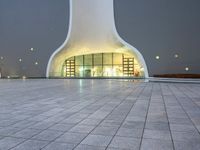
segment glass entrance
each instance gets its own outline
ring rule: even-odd
[[[120,53],[99,53],[97,54],[92,54],[76,56],[70,58],[66,60],[63,67],[64,67],[63,72],[64,77],[81,77],[85,78],[90,77],[142,77],[142,73],[140,71],[140,67],[137,62],[134,58],[133,56],[127,55]]]

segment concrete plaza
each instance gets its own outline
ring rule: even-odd
[[[69,150],[73,149],[78,150],[140,150],[200,150],[200,84],[167,83],[151,82],[137,82],[122,80],[74,80],[54,79],[50,80],[46,79],[35,79],[33,80],[0,80],[0,150],[61,150]]]

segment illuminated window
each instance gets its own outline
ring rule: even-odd
[[[112,53],[104,53],[103,56],[103,64],[107,65],[111,65],[112,63]]]
[[[113,56],[113,64],[117,64],[115,65],[119,64],[122,64],[122,54],[114,53]]]
[[[84,55],[84,65],[92,65],[92,55]]]
[[[75,64],[78,65],[83,65],[83,56],[76,56],[75,59]]]
[[[102,65],[102,62],[103,54],[94,54],[94,65]]]

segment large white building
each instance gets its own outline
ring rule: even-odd
[[[114,15],[113,0],[70,0],[70,19],[68,35],[66,40],[61,47],[56,50],[52,55],[47,66],[46,77],[81,77],[85,78],[90,77],[138,77],[142,78],[144,77],[148,77],[148,72],[147,67],[145,61],[143,57],[138,50],[121,39],[116,30],[115,23]]]

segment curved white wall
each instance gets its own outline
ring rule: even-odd
[[[61,76],[62,65],[66,59],[73,56],[80,55],[95,53],[105,53],[109,52],[122,53],[126,54],[133,55],[143,69],[144,71],[145,77],[148,77],[148,72],[146,64],[143,57],[139,51],[121,39],[116,30],[114,18],[113,0],[70,0],[70,21],[68,35],[66,40],[61,47],[56,50],[51,57],[48,63],[46,74],[47,77],[57,77]]]

